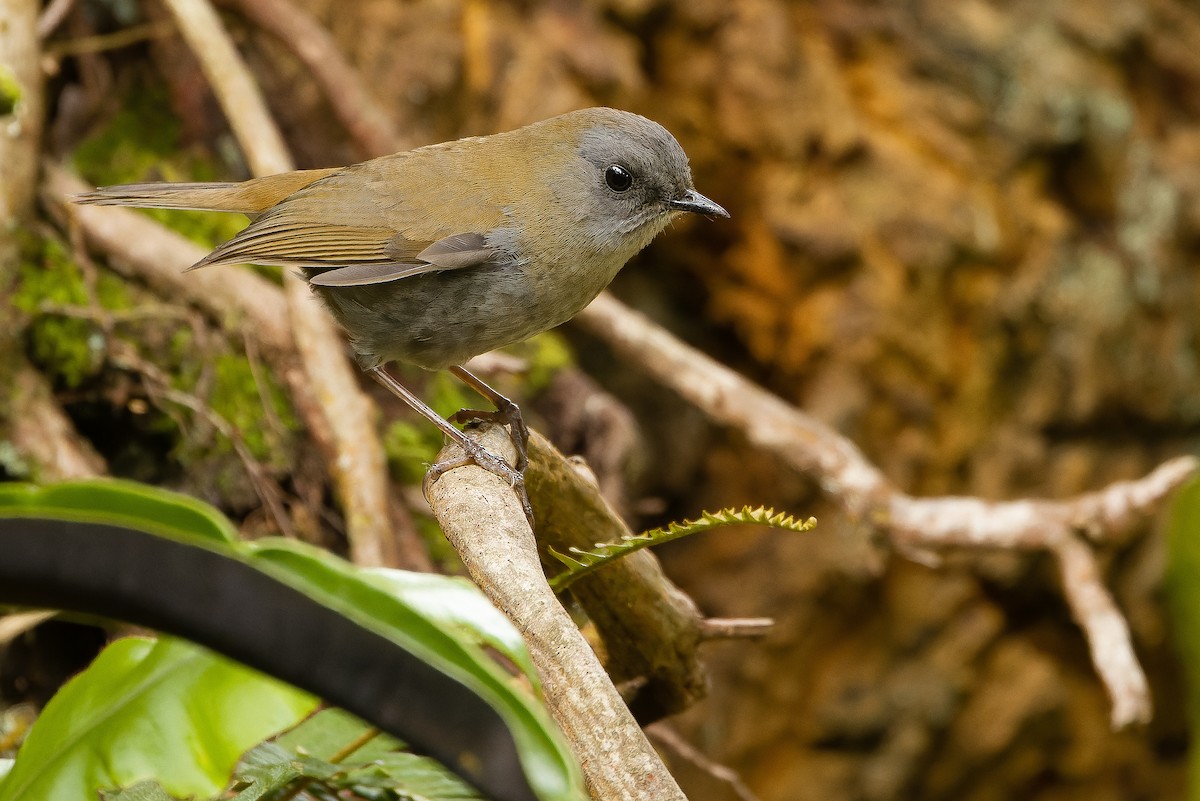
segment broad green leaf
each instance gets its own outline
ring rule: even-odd
[[[370,568],[362,571],[363,579],[419,610],[445,628],[466,638],[469,643],[488,645],[513,662],[535,686],[539,686],[536,672],[523,639],[508,619],[482,594],[474,583],[465,578],[384,568]]]
[[[60,519],[72,519],[116,523],[154,533],[179,536],[190,539],[210,540],[216,543],[234,543],[238,538],[236,528],[220,511],[192,497],[121,479],[98,478],[84,481],[72,481],[42,486],[14,483],[0,483],[0,516],[39,516]]]
[[[243,544],[246,551],[253,555],[251,564],[304,591],[309,596],[384,635],[466,684],[493,706],[510,728],[531,786],[545,799],[574,799],[584,797],[577,765],[545,710],[518,685],[484,651],[428,615],[363,578],[361,570],[320,549],[295,541],[270,538]]]
[[[518,635],[476,589],[446,579],[407,575],[399,571],[365,571],[313,546],[286,540],[236,541],[236,529],[215,509],[186,496],[153,487],[123,481],[99,480],[65,483],[42,488],[14,485],[0,486],[0,517],[39,517],[112,522],[156,534],[247,564],[385,637],[467,686],[496,710],[511,730],[529,783],[544,801],[571,801],[586,797],[578,767],[548,713],[529,689],[537,679]],[[514,680],[492,659],[480,643],[501,652],[526,673],[525,680]],[[111,752],[126,751],[125,742],[112,741],[107,746]],[[169,792],[175,785],[163,783]]]
[[[56,801],[95,798],[98,789],[120,789],[153,779],[172,796],[211,796],[222,790],[242,753],[265,738],[296,723],[312,712],[318,702],[313,697],[191,644],[167,639],[126,638],[110,644],[89,668],[66,684],[47,706],[29,733],[11,772],[0,783],[0,801]]]

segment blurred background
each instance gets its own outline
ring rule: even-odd
[[[467,0],[291,0],[328,30],[398,134],[396,149],[503,130],[586,105],[610,105],[649,115],[673,132],[690,155],[697,188],[732,212],[730,221],[681,220],[628,266],[612,290],[684,339],[850,437],[897,486],[911,494],[1064,497],[1144,474],[1167,457],[1200,450],[1200,9],[1182,0],[977,1],[589,0],[574,3]],[[1150,677],[1156,712],[1149,726],[1111,733],[1110,708],[1046,556],[963,552],[928,567],[879,549],[866,528],[841,516],[810,480],[749,446],[570,326],[513,351],[491,375],[531,410],[532,423],[568,451],[584,453],[635,530],[725,506],[769,504],[822,521],[810,535],[741,529],[692,539],[661,551],[667,572],[712,616],[771,616],[779,623],[767,639],[708,644],[711,697],[674,721],[683,736],[711,758],[734,769],[762,801],[1170,799],[1184,797],[1189,741],[1184,676],[1165,602],[1166,540],[1156,525],[1107,546],[1101,559]],[[281,383],[246,340],[83,257],[69,230],[45,217],[31,226],[6,305],[18,353],[43,372],[80,435],[115,474],[180,489],[217,503],[251,534],[278,533],[281,524],[245,479],[245,461],[210,417],[172,401],[147,365],[234,427],[274,488],[297,535],[344,551],[343,529],[320,454],[306,435]],[[149,0],[54,0],[60,16],[43,40],[47,95],[44,152],[96,183],[248,177],[222,112],[163,8]],[[301,168],[348,164],[375,155],[349,134],[292,46],[233,0],[222,11]],[[414,486],[440,436],[377,393],[400,511],[416,534],[409,562],[453,571]],[[41,699],[103,639],[80,627],[56,622],[9,644],[0,663],[0,691],[7,700]],[[230,236],[244,221],[214,215],[155,214],[205,245]],[[670,762],[692,797],[721,801],[733,792],[677,755]],[[406,374],[443,412],[473,403],[444,376]],[[37,477],[37,468],[0,438],[0,468],[11,478]]]

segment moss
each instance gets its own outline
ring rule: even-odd
[[[15,113],[23,97],[23,89],[18,79],[7,65],[0,65],[0,116],[8,116]]]
[[[426,423],[413,423],[406,421],[395,421],[389,425],[384,435],[383,445],[390,470],[395,479],[405,484],[414,485],[421,483],[427,466],[434,461],[442,446],[442,434],[434,427]]]
[[[248,448],[256,459],[270,462],[280,467],[284,466],[285,458],[263,405],[267,402],[284,432],[291,432],[297,429],[297,420],[283,390],[265,370],[262,375],[263,391],[262,395],[246,357],[239,353],[227,353],[217,357],[213,364],[213,387],[208,400],[213,411],[220,415],[240,432]]]
[[[63,245],[55,240],[27,238],[24,244],[17,286],[12,299],[13,306],[33,318],[26,330],[26,344],[31,359],[64,385],[73,389],[98,372],[103,365],[107,348],[103,331],[94,321],[54,313],[54,308],[89,308],[93,304],[81,268],[73,261]],[[99,270],[95,290],[96,299],[104,309],[113,311],[131,308],[132,301],[122,279],[110,273]]]
[[[515,346],[514,351],[527,360],[528,370],[526,381],[527,394],[533,395],[545,390],[558,371],[573,364],[573,355],[564,338],[555,332],[549,330]]]
[[[467,575],[467,571],[455,549],[449,543],[435,518],[427,515],[415,514],[414,521],[418,534],[426,549],[427,553],[434,564],[437,572],[447,575]]]
[[[82,142],[73,153],[73,163],[82,175],[97,185],[105,185],[149,181],[210,181],[224,178],[211,156],[196,148],[181,148],[181,124],[172,113],[164,91],[161,87],[136,85],[128,95],[118,112],[109,119],[106,125]],[[199,244],[210,248],[230,238],[245,226],[246,220],[242,215],[208,212],[148,209],[144,213]]]

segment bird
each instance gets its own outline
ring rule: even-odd
[[[597,106],[573,111],[506,132],[460,139],[375,158],[352,166],[294,171],[236,182],[202,183],[142,183],[105,187],[73,197],[77,203],[246,213],[249,225],[188,269],[244,263],[299,269],[347,334],[360,366],[463,449],[464,457],[431,465],[431,480],[462,464],[474,463],[510,482],[532,526],[533,512],[525,487],[528,430],[517,405],[462,366],[474,356],[521,341],[568,321],[590,303],[632,258],[682,213],[728,218],[728,211],[695,190],[688,159],[677,139],[660,124],[632,112]],[[495,405],[495,412],[463,411],[452,420],[488,419],[506,424],[517,453],[514,465],[491,453],[439,415],[384,368],[393,361],[432,370],[447,369]]]

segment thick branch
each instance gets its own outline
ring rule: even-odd
[[[1076,537],[1079,530],[1100,541],[1130,526],[1159,506],[1164,498],[1197,470],[1198,461],[1190,456],[1172,460],[1138,481],[1122,482],[1075,499],[989,502],[973,498],[914,498],[898,491],[855,445],[821,423],[692,348],[605,294],[577,318],[589,331],[607,341],[620,354],[708,414],[715,421],[741,430],[753,445],[773,453],[798,470],[813,475],[825,491],[853,517],[872,523],[903,552],[949,546],[1046,549],[1058,556],[1065,596],[1088,640],[1097,669],[1113,700],[1112,721],[1116,727],[1148,719],[1152,711],[1146,680],[1136,657],[1127,627],[1101,577],[1092,552]]]
[[[83,478],[107,474],[107,464],[101,455],[80,435],[55,398],[44,376],[21,359],[17,368],[15,383],[4,410],[7,417],[7,435],[19,454],[33,464],[36,476],[41,482]]]
[[[452,470],[427,487],[427,496],[442,528],[475,581],[496,606],[505,612],[524,636],[541,679],[548,706],[581,763],[590,792],[599,801],[671,801],[683,801],[684,796],[642,732],[595,655],[546,582],[536,542],[514,493],[503,480],[480,468],[469,466]],[[514,454],[506,431],[494,427],[480,436],[487,450],[511,458]],[[462,452],[455,446],[443,450],[440,459],[461,458]]]
[[[43,89],[36,32],[37,18],[40,4],[34,0],[4,0],[0,5],[4,20],[0,26],[0,163],[5,167],[0,179],[0,219],[6,227],[14,220],[25,220],[30,213],[36,189],[37,158],[43,115]]]

